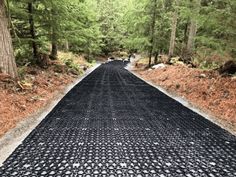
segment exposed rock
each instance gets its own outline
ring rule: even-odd
[[[156,69],[165,68],[166,66],[166,65],[162,63],[157,65],[152,66],[152,69]]]
[[[207,77],[205,73],[204,75],[203,73],[199,75],[199,78],[206,78]]]

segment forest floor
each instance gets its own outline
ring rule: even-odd
[[[137,68],[135,72],[142,78],[165,89],[166,91],[178,96],[182,97],[187,100],[190,104],[204,112],[214,117],[216,122],[222,125],[228,129],[236,133],[236,77],[224,76],[219,75],[216,71],[209,71],[198,69],[190,68],[186,66],[180,65],[175,66],[171,65],[172,66],[168,65],[163,68],[156,69],[150,70],[146,70],[141,68]]]
[[[18,82],[14,81],[6,75],[0,74],[0,113],[0,137],[13,128],[21,121],[34,114],[41,109],[42,109],[52,102],[59,93],[63,92],[65,88],[76,80],[82,72],[76,74],[74,71],[68,70],[68,67],[64,65],[53,64],[46,69],[42,69],[37,67],[28,67],[24,68],[24,79]],[[88,63],[79,57],[78,62],[82,66],[83,64],[87,68],[93,65]],[[69,55],[67,54],[61,54],[64,57]],[[61,63],[60,61],[57,62]]]

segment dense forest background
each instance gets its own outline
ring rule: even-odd
[[[96,56],[101,55],[107,56],[114,52],[124,52],[128,53],[138,52],[146,54],[149,58],[149,65],[160,62],[159,54],[166,54],[170,58],[176,56],[180,56],[185,63],[190,63],[197,67],[213,68],[217,67],[226,61],[235,60],[236,56],[236,1],[234,0],[127,0],[18,0],[0,0],[0,15],[1,19],[0,24],[0,65],[1,71],[16,77],[17,73],[14,62],[16,61],[17,66],[32,65],[37,65],[42,66],[47,65],[48,59],[54,60],[57,59],[58,51],[70,52],[83,54],[89,62],[93,60]],[[14,55],[10,55],[11,40],[13,44]],[[9,30],[11,35],[7,35]]]

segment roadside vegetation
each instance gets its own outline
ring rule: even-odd
[[[93,63],[89,63],[81,56],[77,56],[71,53],[58,52],[58,60],[52,61],[46,68],[42,68],[38,66],[34,66],[28,65],[18,67],[18,71],[19,79],[15,80],[8,75],[4,74],[0,74],[0,113],[0,137],[8,131],[16,126],[19,122],[32,115],[34,115],[43,110],[50,105],[51,102],[58,98],[58,95],[63,95],[65,90],[67,86],[73,83],[85,70],[93,65]]]
[[[74,0],[69,1],[61,0],[50,0],[46,1],[40,0],[20,1],[9,0],[5,1],[1,1],[0,7],[1,11],[1,31],[1,57],[0,62],[1,72],[8,74],[17,79],[18,74],[16,66],[33,65],[44,67],[48,65],[50,61],[58,59],[58,51],[68,52],[72,52],[77,55],[83,55],[89,63],[98,56],[102,55],[106,56],[113,52],[125,52],[129,54],[136,52],[143,53],[149,58],[148,62],[148,66],[162,62],[159,55],[168,55],[168,60],[164,62],[171,64],[171,57],[179,57],[179,60],[194,67],[209,69],[216,68],[228,61],[235,61],[236,53],[235,45],[236,37],[235,33],[236,25],[235,19],[236,15],[236,4],[234,0],[168,0],[164,1],[152,0],[143,0],[139,1],[129,0],[116,0],[112,1],[102,0],[84,0],[86,1]]]

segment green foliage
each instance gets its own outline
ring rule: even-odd
[[[79,74],[83,73],[82,72],[82,68],[81,70],[80,65],[76,64],[72,59],[68,59],[64,61],[66,66],[70,68],[72,70],[78,73]]]
[[[127,13],[126,26],[127,24],[128,38],[124,41],[126,48],[132,50],[136,50],[145,51],[149,50],[150,46],[153,46],[153,53],[159,52],[161,50],[167,51],[170,35],[169,36],[170,30],[170,15],[168,11],[169,7],[171,3],[170,1],[157,1],[157,9],[154,5],[155,1],[151,0],[147,1],[143,0],[137,2],[133,1],[133,7],[131,7]],[[150,30],[151,26],[153,22],[153,13],[158,14],[155,20],[154,33],[152,34]],[[152,37],[154,40],[150,43]]]
[[[224,1],[220,0],[212,0],[214,1],[203,0],[200,5],[196,5],[197,1],[181,0],[178,1],[178,5],[174,5],[177,0],[163,1],[158,1],[157,8],[153,9],[155,0],[143,0],[141,1],[132,1],[127,9],[128,9],[125,20],[126,24],[128,37],[124,39],[124,44],[126,48],[130,50],[135,49],[141,51],[147,52],[150,46],[153,46],[153,54],[157,52],[167,53],[168,51],[170,38],[172,18],[172,14],[175,9],[178,9],[178,22],[176,36],[175,55],[182,56],[185,52],[185,47],[186,47],[189,35],[190,19],[195,20],[197,24],[197,34],[194,38],[195,44],[195,49],[193,50],[195,53],[194,57],[198,57],[197,53],[206,53],[209,49],[214,53],[213,57],[204,57],[203,60],[199,61],[202,66],[213,68],[225,61],[236,57],[236,45],[235,41],[236,35],[236,21],[234,20],[236,17],[236,2],[232,0],[228,0]],[[155,26],[154,40],[152,44],[150,44],[150,39],[151,35],[150,30],[152,18],[152,14],[156,10],[158,15],[157,16]]]
[[[197,24],[197,33],[194,37],[195,44],[194,49],[195,54],[201,53],[205,53],[210,49],[219,56],[223,53],[228,54],[231,58],[236,58],[236,19],[236,0],[204,0],[198,5],[196,0],[138,0],[72,0],[68,1],[64,0],[11,0],[9,4],[12,23],[12,33],[16,56],[18,64],[23,65],[34,60],[32,52],[32,42],[35,42],[40,53],[50,53],[52,44],[56,44],[59,50],[71,51],[75,53],[81,53],[85,54],[89,61],[97,55],[102,53],[107,54],[117,51],[132,51],[149,52],[152,47],[152,55],[159,53],[168,53],[169,47],[172,24],[172,15],[174,11],[178,10],[178,21],[176,35],[175,55],[183,55],[188,41],[190,24],[193,19]],[[33,17],[36,36],[34,40],[30,34],[28,3],[33,3]],[[204,60],[208,60],[206,56]],[[205,67],[203,60],[201,61]]]
[[[212,62],[204,61],[201,63],[200,64],[199,68],[206,70],[213,69],[215,69],[219,68],[219,64],[215,63],[217,62]]]
[[[92,55],[100,53],[101,43],[101,34],[99,26],[96,8],[96,2],[89,0],[70,0],[72,1],[60,0],[21,0],[17,1],[15,0],[10,2],[10,7],[12,23],[12,33],[16,56],[18,64],[24,64],[24,62],[32,61],[34,60],[32,52],[32,42],[35,42],[40,53],[49,53],[52,44],[54,43],[61,50],[65,50],[65,43],[69,43],[69,50],[78,53],[78,52],[85,53],[89,55]],[[32,38],[30,25],[29,22],[30,13],[28,9],[28,4],[32,2],[33,8],[32,16],[34,23],[35,39]]]
[[[102,36],[102,44],[101,46],[103,53],[107,54],[115,51],[122,50],[124,46],[123,45],[123,41],[127,35],[126,34],[126,25],[124,24],[124,20],[126,17],[126,13],[130,4],[129,4],[132,0],[125,1],[123,0],[97,0],[98,4],[97,3],[98,18],[99,28],[101,32]]]
[[[66,33],[68,42],[70,43],[71,49],[72,51],[77,52],[83,52],[89,55],[93,54],[97,54],[100,53],[101,41],[101,33],[99,29],[99,25],[97,22],[98,18],[98,14],[96,12],[96,2],[87,0],[82,3],[75,2],[71,2],[70,7],[70,14],[73,15],[73,20],[71,20],[66,28],[67,29]]]
[[[18,67],[18,73],[20,80],[24,79],[25,76],[27,71],[27,67],[25,66],[20,66],[22,67]]]

